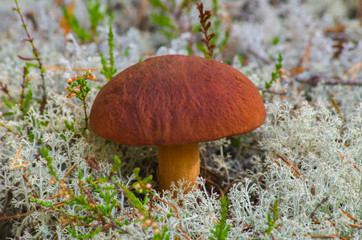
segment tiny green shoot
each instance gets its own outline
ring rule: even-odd
[[[226,240],[231,226],[226,223],[228,208],[228,204],[226,196],[220,198],[221,208],[220,210],[221,218],[218,224],[215,224],[215,226],[213,230],[211,230],[211,233],[214,235],[209,237],[209,240]]]
[[[272,212],[273,216],[272,217],[270,213],[269,212],[267,216],[268,220],[267,225],[268,223],[268,229],[266,231],[267,234],[270,235],[272,230],[277,227],[276,224],[275,224],[278,218],[278,199],[276,199],[273,205],[272,209],[273,213]]]
[[[114,48],[113,37],[112,27],[110,24],[109,28],[108,41],[109,51],[109,55],[110,59],[109,60],[110,66],[107,66],[107,62],[105,58],[104,57],[102,52],[100,52],[101,61],[103,68],[104,69],[99,72],[102,74],[106,77],[107,81],[110,81],[115,73],[118,71],[116,70],[118,69],[114,68],[114,56],[113,52]]]

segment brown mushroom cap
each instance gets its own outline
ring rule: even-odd
[[[90,117],[90,127],[97,134],[109,140],[128,145],[156,145],[194,143],[214,140],[227,136],[240,134],[251,131],[261,125],[265,121],[266,113],[260,93],[251,81],[239,71],[221,62],[200,57],[176,55],[161,56],[149,58],[128,68],[117,75],[100,90],[92,106]]]

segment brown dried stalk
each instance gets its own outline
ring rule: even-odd
[[[333,97],[330,97],[331,102],[333,107],[341,118],[346,122],[346,118],[343,116],[337,103],[336,102]]]
[[[306,83],[312,85],[312,86],[316,86],[320,83],[326,84],[329,85],[343,85],[358,86],[362,86],[362,80],[358,79],[353,81],[348,81],[340,79],[335,79],[329,78],[325,76],[317,74],[316,74],[308,78],[304,78],[298,77],[297,76],[296,81],[303,83]]]
[[[36,212],[44,212],[49,210],[46,209],[37,209],[39,210],[32,211],[25,213],[18,214],[16,215],[0,217],[0,221],[2,221],[12,219],[19,218],[21,217],[30,215]],[[56,208],[63,206],[65,204],[62,202],[58,202],[60,203],[54,204],[55,209]]]
[[[15,165],[15,164],[19,156],[21,151],[23,148],[23,146],[21,146],[21,147],[16,154],[11,165],[9,169],[9,171],[16,168],[21,167],[22,167],[28,164],[30,162],[21,163],[23,164]]]
[[[206,45],[207,51],[204,51],[204,55],[208,58],[212,58],[213,56],[213,51],[216,45],[211,43],[211,40],[214,36],[215,38],[215,33],[208,34],[208,31],[211,25],[211,22],[207,20],[209,20],[212,14],[211,15],[211,11],[206,10],[205,12],[203,9],[203,3],[201,3],[197,2],[197,10],[198,8],[200,14],[199,15],[200,23],[202,27],[198,30],[203,33],[204,37],[200,40]]]
[[[8,96],[8,100],[11,101],[12,101],[13,98],[12,97],[10,94],[6,84],[2,84],[4,83],[0,80],[0,90],[6,94]]]
[[[343,213],[348,217],[354,221],[358,223],[358,220],[351,215],[341,208],[340,208]]]
[[[326,197],[323,199],[322,200],[315,208],[313,212],[311,213],[310,218],[313,220],[311,221],[315,221],[315,213],[318,208],[323,204],[328,201],[329,197],[328,195],[327,197]]]
[[[297,177],[298,179],[301,175],[302,177],[302,174],[292,163],[288,161],[285,157],[278,153],[275,154],[286,163],[296,172],[298,177]]]

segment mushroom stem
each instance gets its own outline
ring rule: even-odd
[[[160,190],[170,189],[171,183],[172,182],[178,183],[176,182],[183,179],[189,182],[194,183],[200,172],[200,166],[199,149],[198,151],[199,143],[192,143],[190,144],[164,145],[158,145],[159,179],[159,186]]]

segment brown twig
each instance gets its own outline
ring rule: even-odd
[[[184,237],[188,240],[192,240],[192,238],[185,233],[183,231],[182,236]]]
[[[353,81],[354,81],[358,73],[362,68],[362,61],[354,65],[350,68],[348,70],[343,76],[343,78],[347,79],[349,75],[351,77],[349,78]]]
[[[55,66],[49,65],[47,66],[43,66],[43,69],[55,71],[60,70],[64,71],[68,71],[69,69],[67,67],[59,66]],[[104,68],[70,68],[71,71],[82,71],[82,72],[91,70],[92,71],[99,71],[103,69]],[[95,81],[99,81],[99,82],[102,80],[96,79],[90,79],[88,80]]]
[[[292,174],[295,178],[299,178],[299,174],[298,176],[295,172],[292,172]],[[281,164],[276,160],[272,160],[279,166],[281,166]]]
[[[176,215],[177,218],[180,219],[181,219],[179,212],[175,205],[164,200],[158,197],[156,197],[154,198],[168,205],[175,211]],[[182,226],[181,222],[180,225],[181,226]]]
[[[343,213],[348,217],[353,220],[353,221],[358,222],[358,220],[348,213],[341,208],[340,208]]]
[[[362,86],[362,80],[358,79],[353,81],[343,80],[339,78],[337,79],[333,79],[319,74],[315,74],[309,78],[306,78],[296,77],[296,81],[309,84],[313,86],[317,86],[320,83],[330,85],[343,85],[358,86]]]
[[[205,175],[204,173],[203,177],[207,178],[207,175],[211,175],[215,177],[219,180],[221,180],[219,181],[223,180],[223,178],[217,174],[215,173],[211,170],[203,166],[200,166],[200,170],[201,169],[205,171]]]
[[[328,201],[329,197],[328,195],[327,197],[326,197],[319,203],[311,214],[310,217],[312,220],[313,221],[315,221],[314,216],[317,209],[323,204],[327,201]]]
[[[346,119],[345,118],[340,111],[340,109],[338,105],[334,99],[333,97],[329,98],[331,99],[331,102],[333,107],[341,118],[346,122]]]
[[[362,226],[354,224],[347,224],[348,226],[359,229],[362,229]]]
[[[227,194],[231,187],[238,182],[239,182],[241,181],[237,179],[233,181],[227,186],[223,189],[223,193],[226,194]]]
[[[211,184],[211,185],[216,187],[220,193],[220,196],[223,197],[224,197],[224,193],[220,186],[218,184],[211,180],[206,178],[206,182],[210,184]]]
[[[349,163],[353,165],[352,166],[360,172],[361,172],[361,169],[353,163],[352,162],[351,160],[348,160]],[[341,160],[343,161],[345,157],[342,153],[339,153],[340,155]]]
[[[70,174],[75,168],[78,164],[79,163],[75,163],[66,173],[63,178],[67,178]]]
[[[340,236],[336,234],[329,235],[325,235],[311,234],[305,234],[305,236],[308,236],[312,238],[316,238],[331,239],[337,238]]]
[[[268,64],[272,64],[272,62],[268,57],[263,54],[262,54],[256,50],[256,49],[252,47],[248,47],[247,50],[248,51],[253,55],[262,61],[263,63]]]
[[[32,211],[25,213],[9,216],[4,217],[0,217],[0,221],[1,221],[17,218],[30,215],[36,212],[43,212],[48,210],[46,209],[41,209],[33,211]],[[59,203],[55,204],[54,207],[56,207],[56,208],[61,206],[65,204],[62,202]]]
[[[312,41],[310,40],[309,40],[306,48],[302,58],[301,59],[298,66],[299,69],[306,69],[304,68],[308,65],[310,58],[310,53],[311,45]]]
[[[9,171],[16,168],[21,167],[22,167],[28,164],[30,162],[21,163],[23,164],[15,165],[15,164],[19,156],[21,151],[23,148],[23,146],[21,146],[21,147],[17,152],[9,169]]]
[[[276,153],[276,155],[291,167],[292,167],[294,171],[298,174],[298,179],[301,175],[302,177],[302,175],[298,169],[283,156],[278,153]]]
[[[282,96],[287,95],[287,92],[280,92],[267,89],[261,87],[257,87],[258,90],[265,92],[274,94],[279,95],[284,95]]]

